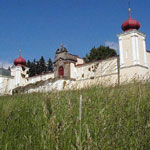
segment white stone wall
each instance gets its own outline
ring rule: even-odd
[[[61,79],[59,80],[57,80],[57,81],[53,83],[49,82],[43,86],[40,86],[36,88],[32,88],[27,91],[26,92],[26,93],[39,92],[45,92],[56,91],[65,90],[72,89],[73,85],[77,82],[68,80]]]
[[[1,76],[0,77],[0,95],[11,94],[13,86],[12,81],[13,81],[13,77]]]
[[[120,69],[120,83],[122,84],[131,82],[135,80],[138,81],[143,81],[149,79],[150,79],[150,75],[149,68],[143,66],[137,65],[133,65],[135,66],[125,67]]]
[[[40,86],[29,88],[26,92],[26,93],[39,92],[48,92],[58,90],[78,89],[88,87],[93,85],[114,86],[118,84],[118,77],[119,77],[117,65],[118,65],[118,59],[117,57],[113,57],[106,60],[101,61],[97,61],[92,63],[76,66],[72,63],[70,66],[71,72],[71,77],[77,80],[67,80],[61,79],[54,82],[53,80],[45,82],[45,83]],[[120,83],[122,84],[130,82],[135,79],[144,80],[148,77],[149,77],[149,69],[146,67],[138,65],[133,65],[133,66],[121,68],[120,71]],[[27,83],[35,83],[35,82],[44,80],[49,79],[54,77],[54,74],[47,74],[30,78],[30,82]]]
[[[54,77],[54,73],[48,73],[44,74],[31,77],[28,78],[28,80],[27,84],[34,83],[39,82],[37,81],[42,81],[43,80],[44,81],[51,78],[53,79]]]
[[[78,57],[77,56],[77,60],[76,65],[84,64],[84,60]]]
[[[110,58],[102,61],[98,61],[91,63],[84,64],[79,66],[76,66],[74,73],[74,76],[76,76],[76,80],[84,80],[98,78],[105,76],[112,75],[112,74],[116,74],[117,72],[117,57],[112,57],[114,58]]]
[[[118,59],[117,57],[113,57],[106,60],[93,62],[93,63],[86,64],[78,66],[76,66],[72,63],[70,64],[70,68],[71,78],[77,79],[76,80],[67,80],[61,79],[54,82],[45,82],[47,83],[41,86],[32,88],[27,91],[27,93],[36,92],[48,92],[54,90],[60,90],[77,89],[86,87],[94,85],[99,84],[107,86],[110,85],[114,85],[118,83],[118,79],[117,60]],[[38,81],[41,81],[43,76],[39,76],[30,78],[30,82],[34,83]],[[53,74],[50,74],[52,75],[47,77],[51,78],[49,77],[53,78]]]
[[[147,60],[147,65],[149,69],[150,67],[150,52],[146,52]]]

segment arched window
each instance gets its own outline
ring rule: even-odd
[[[58,73],[59,71],[59,76],[64,76],[64,69],[62,65],[61,67],[60,65],[59,69]]]

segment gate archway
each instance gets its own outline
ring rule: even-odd
[[[58,71],[59,75],[60,76],[64,76],[64,70],[63,66],[60,66]]]

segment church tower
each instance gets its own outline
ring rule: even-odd
[[[21,49],[20,52],[19,57],[14,60],[14,65],[11,69],[11,76],[15,77],[14,78],[13,82],[13,86],[14,88],[20,86],[24,86],[26,83],[26,79],[28,76],[28,70],[30,69],[25,66],[26,65],[26,61],[21,55]]]
[[[129,67],[135,65],[143,66],[146,67],[148,66],[146,50],[146,43],[145,41],[146,35],[140,32],[139,29],[141,25],[140,24],[137,20],[132,19],[131,12],[131,8],[129,8],[129,19],[123,22],[122,27],[122,29],[124,32],[118,35],[119,43],[120,61],[120,67]]]

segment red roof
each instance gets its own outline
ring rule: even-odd
[[[16,66],[21,66],[26,64],[26,60],[23,58],[21,57],[23,56],[20,56],[14,60],[15,67]]]
[[[129,31],[136,29],[137,31],[139,29],[141,25],[140,24],[137,20],[132,19],[131,14],[130,10],[131,11],[129,8],[129,19],[123,22],[122,26],[122,30],[126,32]]]

